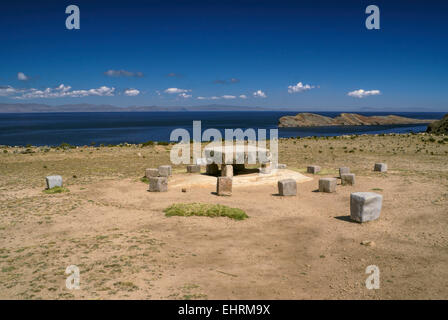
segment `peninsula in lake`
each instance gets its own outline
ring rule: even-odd
[[[333,118],[312,113],[300,113],[294,116],[284,116],[279,119],[278,127],[304,127],[327,126],[350,126],[373,125],[389,125],[412,124],[423,124],[435,122],[436,120],[431,119],[416,119],[403,117],[394,115],[380,116],[365,116],[354,113],[342,113],[338,116]]]

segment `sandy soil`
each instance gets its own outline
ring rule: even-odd
[[[182,166],[175,167],[173,182],[167,193],[149,193],[144,183],[139,180],[145,168],[167,163],[170,147],[81,148],[65,150],[29,148],[36,153],[21,154],[22,148],[5,148],[9,152],[0,154],[1,181],[0,186],[0,299],[107,299],[126,298],[149,299],[448,299],[448,145],[439,136],[433,142],[427,134],[327,139],[287,139],[280,142],[280,161],[296,172],[304,173],[306,165],[317,164],[323,167],[322,174],[314,176],[305,173],[310,179],[299,184],[297,197],[279,197],[275,181],[252,185],[235,185],[232,197],[217,197],[213,185],[190,185],[185,193],[181,192],[181,180],[187,177]],[[163,209],[176,202],[196,202],[219,203],[245,210],[250,219],[236,221],[226,218],[188,217],[164,217]],[[383,209],[379,220],[363,224],[354,223],[349,220],[349,195],[355,191],[371,191],[384,194]],[[335,194],[316,193],[318,177],[336,177],[337,167],[350,166],[357,178],[355,186],[338,186]],[[48,195],[42,192],[47,174],[63,174],[68,193]],[[81,273],[81,289],[67,290],[65,268],[70,265],[78,265]],[[371,264],[380,268],[380,290],[368,290],[365,285],[366,269]],[[389,173],[373,173],[373,163],[382,161],[389,163]],[[372,241],[374,245],[361,245],[362,241]]]

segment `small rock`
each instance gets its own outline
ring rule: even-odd
[[[364,240],[359,244],[366,246],[372,246],[372,247],[376,245],[374,241]]]

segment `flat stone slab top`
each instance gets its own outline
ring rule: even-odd
[[[159,174],[159,176],[164,177],[168,177],[172,175],[172,169],[170,165],[161,165],[163,166],[159,166],[158,170]]]
[[[220,196],[231,196],[232,192],[232,178],[228,177],[218,177],[217,180],[217,194]]]
[[[374,167],[374,171],[383,172],[387,172],[387,164],[385,163],[375,163]]]
[[[268,185],[272,186],[277,184],[279,180],[288,179],[293,179],[298,183],[314,180],[312,178],[295,171],[287,169],[283,169],[281,170],[273,170],[271,174],[259,174],[255,169],[253,173],[246,173],[238,175],[234,175],[233,180],[233,188],[238,187],[244,187]],[[216,186],[216,176],[213,176],[205,174],[196,174],[194,175],[186,173],[181,174],[177,174],[171,177],[170,178],[170,187],[180,188],[184,187],[189,188],[207,188],[213,190]]]
[[[155,168],[149,168],[145,170],[145,174],[146,178],[155,177],[159,176],[159,170]]]
[[[278,183],[278,191],[280,196],[296,196],[297,192],[297,184],[295,180],[293,179],[286,179],[282,180],[279,180]]]
[[[227,164],[253,164],[265,162],[271,160],[271,154],[269,150],[265,148],[260,147],[251,145],[225,145],[223,146],[207,146],[204,150],[208,163]],[[218,162],[214,160],[219,159]]]
[[[319,180],[319,192],[332,193],[336,191],[337,179],[335,178],[322,178],[320,179]]]
[[[321,171],[321,167],[319,166],[308,166],[307,169],[307,173],[315,174]]]
[[[340,167],[339,170],[339,177],[342,177],[343,174],[349,174],[350,172],[350,168],[346,167]]]
[[[380,215],[382,204],[383,196],[379,194],[371,192],[356,192],[350,194],[350,215],[352,220],[356,221],[361,223],[378,219]]]
[[[166,177],[150,177],[149,180],[149,190],[147,191],[154,192],[167,192],[168,180],[168,178]]]
[[[47,189],[51,189],[55,187],[62,187],[63,183],[63,179],[62,178],[60,175],[51,175],[53,176],[48,176],[46,177],[46,181]]]
[[[354,185],[355,183],[355,174],[351,173],[341,174],[341,184],[344,185]]]

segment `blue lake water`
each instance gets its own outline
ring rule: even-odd
[[[169,141],[171,131],[177,128],[183,128],[192,133],[192,124],[194,120],[201,120],[202,131],[208,128],[215,128],[219,130],[240,128],[269,129],[277,128],[278,119],[285,115],[294,115],[299,112],[269,111],[247,111],[242,112],[165,112],[75,113],[36,113],[0,114],[0,145],[18,145],[23,146],[29,144],[38,146],[47,145],[58,145],[64,142],[74,145],[90,145],[93,141],[97,144],[140,143],[150,140],[157,141]],[[427,125],[402,125],[392,126],[359,126],[296,128],[279,128],[279,137],[329,136],[347,134],[403,133],[414,132],[422,132],[426,130]],[[392,113],[397,115],[419,119],[441,119],[445,113],[405,113]],[[322,115],[335,117],[341,112],[314,112]],[[365,115],[385,115],[391,113],[359,113]]]

